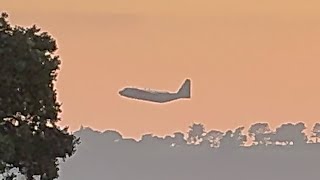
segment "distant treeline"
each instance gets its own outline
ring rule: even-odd
[[[206,130],[203,124],[199,123],[194,123],[189,127],[189,131],[186,133],[180,132],[176,132],[172,135],[168,135],[164,137],[160,137],[152,134],[144,134],[139,141],[131,138],[127,139],[122,137],[122,136],[119,132],[112,130],[107,130],[103,132],[95,131],[97,135],[101,134],[105,141],[117,143],[118,142],[128,142],[141,144],[142,143],[155,144],[163,144],[171,147],[190,146],[197,146],[215,148],[231,148],[257,146],[290,146],[294,147],[318,143],[320,138],[320,123],[315,123],[309,136],[305,132],[306,128],[305,124],[301,122],[297,123],[285,123],[273,130],[270,127],[268,123],[260,122],[251,125],[247,132],[244,131],[245,127],[239,127],[235,129],[224,132],[216,130]],[[95,132],[91,129],[82,127],[74,134],[80,136],[82,134],[88,132]]]
[[[319,141],[320,123],[315,124],[311,133],[307,135],[304,123],[291,123],[283,124],[272,131],[267,123],[256,123],[250,126],[247,131],[242,127],[224,132],[213,130],[208,130],[201,124],[193,123],[187,132],[176,132],[163,138],[150,134],[145,134],[138,140],[130,138],[123,138],[118,131],[108,130],[103,132],[95,131],[90,128],[82,128],[74,134],[81,139],[81,143],[77,149],[75,156],[60,165],[61,173],[60,180],[75,179],[79,180],[96,179],[107,179],[128,180],[132,179],[143,180],[192,180],[196,179],[207,180],[217,179],[222,180],[264,180],[277,179],[286,180],[319,179],[320,145]]]

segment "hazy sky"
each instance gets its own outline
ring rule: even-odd
[[[186,131],[191,122],[202,122],[209,128],[224,130],[259,121],[269,121],[273,128],[279,123],[305,121],[309,127],[315,122],[320,120],[320,70],[320,0],[270,0],[266,1],[248,0],[134,0],[116,0],[66,1],[58,0],[49,2],[32,0],[26,1],[8,0],[0,0],[1,10],[9,12],[11,23],[28,26],[35,23],[44,30],[49,32],[58,40],[59,52],[63,62],[58,81],[59,100],[63,103],[62,125],[69,125],[72,131],[78,129],[81,124],[101,130],[114,129],[121,131],[124,135],[136,137],[144,133],[152,132],[158,135],[170,134],[178,130]],[[192,78],[192,99],[159,105],[129,100],[118,96],[118,91],[126,86],[133,86],[172,91],[176,91],[185,78]]]

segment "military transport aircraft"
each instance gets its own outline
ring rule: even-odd
[[[120,91],[119,92],[120,95],[129,98],[140,100],[153,102],[160,103],[170,102],[171,101],[181,99],[191,98],[191,81],[190,79],[186,79],[180,88],[176,93],[173,93],[161,91],[151,90],[136,88],[125,88]]]

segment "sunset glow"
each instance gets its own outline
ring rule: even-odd
[[[320,1],[284,0],[257,1],[251,0],[228,0],[224,1],[208,0],[193,1],[187,0],[160,1],[140,0],[135,1],[127,0],[119,2],[118,0],[68,1],[59,0],[50,2],[32,1],[1,1],[1,10],[9,13],[10,20],[16,24],[29,26],[35,24],[52,34],[58,42],[62,65],[58,80],[59,99],[63,104],[62,125],[69,125],[72,131],[79,129],[80,125],[89,126],[97,130],[114,129],[118,130],[125,136],[136,137],[149,132],[159,135],[171,134],[176,131],[185,131],[192,122],[201,122],[209,129],[233,129],[242,125],[247,126],[257,121],[269,122],[273,128],[284,122],[295,122],[304,121],[308,127],[320,120],[320,83],[318,83],[320,76]],[[172,91],[176,91],[185,78],[192,78],[192,99],[159,105],[125,99],[118,95],[118,91],[124,87],[131,86]]]

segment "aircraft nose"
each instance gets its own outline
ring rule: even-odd
[[[123,95],[123,90],[119,90],[121,91],[117,92],[121,95]]]

